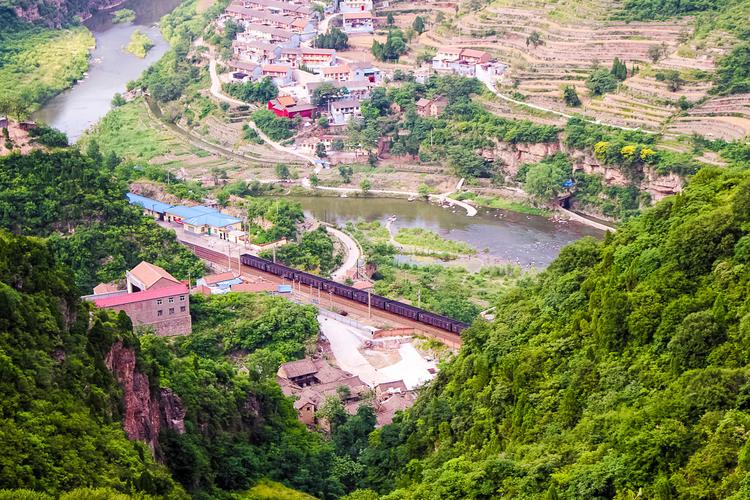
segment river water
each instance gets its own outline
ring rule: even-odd
[[[111,100],[116,93],[125,91],[127,82],[138,78],[144,70],[161,58],[169,48],[168,44],[162,37],[156,24],[162,16],[170,12],[179,4],[181,0],[129,0],[112,10],[127,8],[136,12],[136,21],[131,24],[112,24],[112,11],[98,13],[84,23],[96,38],[96,48],[92,53],[87,77],[51,100],[34,115],[35,119],[46,123],[66,133],[72,142],[77,140],[87,129],[99,121],[111,108]],[[135,29],[139,29],[148,35],[155,45],[143,60],[123,50]]]
[[[533,216],[502,210],[480,208],[476,217],[467,217],[463,208],[442,208],[436,205],[418,201],[412,202],[401,199],[367,198],[291,197],[301,204],[306,214],[327,222],[343,225],[347,222],[361,220],[386,222],[389,217],[396,215],[397,219],[392,225],[394,232],[401,228],[419,227],[431,230],[448,239],[463,241],[470,244],[478,250],[479,254],[475,260],[489,262],[510,262],[526,267],[544,268],[558,255],[562,247],[585,236],[603,237],[602,232],[581,224],[569,222],[557,222],[544,217]]]

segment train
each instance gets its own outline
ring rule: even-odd
[[[429,312],[405,303],[390,299],[305,272],[249,254],[242,254],[239,259],[243,265],[282,277],[317,289],[367,305],[368,301],[371,307],[386,311],[451,333],[459,335],[469,325],[444,316]]]

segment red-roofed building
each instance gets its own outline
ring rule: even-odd
[[[187,335],[191,333],[191,320],[189,308],[189,291],[188,286],[182,283],[118,295],[105,297],[98,299],[94,296],[93,301],[97,307],[111,309],[117,311],[124,311],[130,318],[135,329],[153,329],[158,336]]]
[[[291,119],[297,116],[305,118],[312,118],[317,110],[317,107],[311,104],[298,103],[292,96],[280,96],[279,98],[268,101],[268,109],[274,112],[277,116]]]

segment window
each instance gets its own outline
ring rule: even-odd
[[[183,295],[180,296],[180,301],[184,301],[185,300],[185,296]]]
[[[158,310],[157,312],[157,316],[161,316],[163,315],[163,311],[162,310]]]
[[[157,299],[156,303],[158,304],[156,305],[160,305],[164,302],[163,301],[162,299]]]
[[[173,308],[169,308],[169,314],[172,315],[175,313],[175,309]]]
[[[186,308],[185,306],[181,306],[180,308],[180,312],[186,312]]]
[[[174,297],[169,297],[168,302],[170,303],[174,303]]]

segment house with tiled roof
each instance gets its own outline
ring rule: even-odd
[[[362,12],[343,13],[343,31],[348,34],[371,33],[374,31],[375,19],[372,12],[366,11],[360,11]]]
[[[127,289],[129,293],[173,286],[182,283],[161,267],[145,261],[144,260],[130,271],[126,271],[126,275]]]

